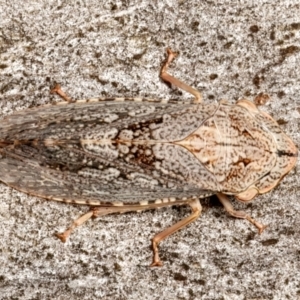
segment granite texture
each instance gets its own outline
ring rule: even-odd
[[[58,101],[58,97],[49,94],[49,88],[57,81],[75,100],[101,96],[142,96],[161,99],[170,98],[188,99],[190,95],[169,87],[159,79],[158,74],[167,46],[181,53],[169,72],[203,92],[204,99],[207,103],[225,99],[232,103],[241,98],[254,99],[260,92],[271,97],[261,109],[270,113],[300,147],[300,73],[299,69],[300,49],[300,6],[298,0],[216,1],[179,0],[153,1],[97,1],[93,0],[81,1],[0,1],[0,117],[25,108]],[[64,245],[52,233],[64,230],[74,218],[87,211],[87,207],[62,204],[31,197],[0,184],[0,299],[182,299],[225,300],[300,299],[300,196],[299,163],[276,189],[247,205],[234,202],[235,208],[242,209],[269,226],[261,236],[248,222],[229,217],[215,198],[203,200],[204,214],[194,223],[161,243],[160,253],[165,264],[162,268],[149,268],[151,260],[150,238],[156,233],[186,216],[190,210],[183,207],[105,217],[93,220],[78,229]]]

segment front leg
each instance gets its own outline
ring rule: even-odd
[[[195,103],[202,103],[202,95],[199,91],[184,83],[167,73],[167,70],[169,66],[172,61],[177,55],[178,54],[172,51],[172,50],[168,48],[167,51],[167,59],[161,70],[160,75],[160,76],[164,81],[168,82],[181,89],[195,96]]]

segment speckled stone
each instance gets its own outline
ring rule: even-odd
[[[300,146],[300,74],[299,70],[300,6],[297,0],[270,1],[266,0],[180,1],[171,0],[159,1],[44,1],[0,1],[0,117],[25,108],[57,101],[58,97],[49,94],[50,87],[57,81],[74,99],[115,96],[189,99],[190,95],[169,87],[159,79],[158,75],[167,46],[181,53],[169,70],[183,81],[202,91],[205,103],[212,103],[225,98],[231,103],[242,98],[254,99],[258,95],[269,95],[267,103],[261,108],[273,116],[296,144]],[[151,261],[150,239],[156,233],[187,215],[189,210],[183,207],[104,217],[89,222],[77,230],[64,245],[53,234],[64,230],[74,219],[88,210],[85,206],[73,206],[34,198],[13,190],[1,183],[0,228],[0,299],[8,299],[178,299],[225,300],[300,299],[300,197],[298,163],[295,170],[290,173],[276,189],[246,205],[234,202],[235,208],[244,210],[258,220],[269,226],[260,236],[248,222],[228,217],[215,198],[202,200],[204,212],[199,220],[161,243],[160,253],[165,265],[161,268],[148,268]]]

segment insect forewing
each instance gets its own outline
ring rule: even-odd
[[[88,102],[41,107],[15,113],[0,122],[0,137],[2,158],[0,162],[1,173],[0,180],[17,189],[34,195],[55,200],[97,205],[101,202],[121,201],[125,203],[137,202],[143,200],[152,201],[163,198],[188,198],[193,196],[202,197],[213,194],[217,188],[217,183],[213,175],[185,148],[174,143],[183,139],[198,128],[216,110],[217,105],[205,106],[198,104],[185,103],[125,102],[110,101],[106,102]]]

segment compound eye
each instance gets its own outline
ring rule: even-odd
[[[259,191],[255,186],[251,186],[245,191],[237,195],[235,195],[235,198],[240,201],[247,202],[252,200],[259,192]]]

